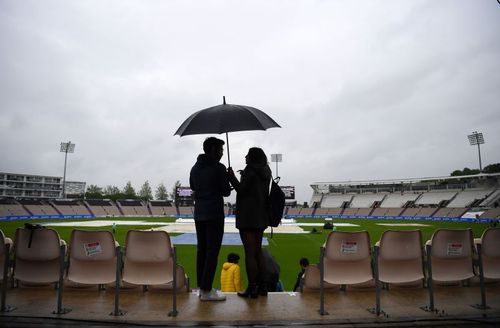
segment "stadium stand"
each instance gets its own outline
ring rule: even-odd
[[[309,216],[313,215],[314,209],[315,208],[301,208],[300,210],[300,214],[305,216]]]
[[[301,208],[297,207],[288,207],[288,209],[286,213],[288,214],[286,215],[295,216],[300,215],[300,212]]]
[[[438,206],[444,202],[448,203],[450,201],[456,196],[458,192],[456,191],[429,191],[431,192],[426,192],[422,193],[420,197],[415,201],[415,205],[431,205]]]
[[[321,204],[321,202],[323,194],[315,194],[317,195],[313,195],[310,202],[311,206],[315,206],[315,204]]]
[[[117,200],[117,204],[125,216],[148,216],[152,214],[149,212],[147,207],[139,200],[131,200],[125,199],[127,200]]]
[[[436,208],[428,207],[421,207],[418,212],[416,216],[427,217],[431,217],[437,210]]]
[[[472,207],[475,203],[479,203],[487,198],[487,196],[493,193],[495,189],[470,189],[468,190],[464,190],[458,193],[454,199],[450,201],[447,207]]]
[[[38,200],[19,200],[19,203],[21,203],[27,211],[31,213],[31,215],[60,215],[52,205],[48,204],[47,205],[44,201]]]
[[[329,208],[328,211],[328,215],[341,215],[343,211],[343,208]]]
[[[436,217],[446,217],[451,218],[462,217],[468,210],[469,209],[464,207],[462,208],[454,208],[444,207],[446,208],[441,208],[431,216]]]
[[[385,208],[379,207],[381,208],[375,208],[371,214],[373,216],[400,216],[401,214],[404,210],[403,208]]]
[[[371,208],[373,207],[375,202],[380,202],[385,198],[387,194],[385,193],[367,193],[363,194],[359,194],[355,195],[354,196],[350,204],[350,207],[365,208]]]
[[[63,215],[91,215],[90,211],[83,205],[77,200],[54,200],[53,202],[52,200],[52,205]]]
[[[329,208],[317,208],[315,212],[315,215],[318,216],[324,216],[328,215]]]
[[[418,208],[407,208],[400,214],[403,216],[416,216],[420,209]]]
[[[482,207],[496,207],[500,206],[500,188],[495,190],[479,205]]]
[[[23,208],[23,206],[19,204],[12,199],[0,199],[0,216],[29,216],[30,214],[27,210]]]
[[[497,219],[500,219],[500,208],[492,208],[494,209],[489,209],[487,210],[478,217],[482,218]]]
[[[343,212],[343,215],[357,215],[358,208],[345,208]]]
[[[324,196],[321,205],[321,207],[326,208],[340,208],[346,203],[350,203],[352,199],[354,196],[354,194],[329,194]]]
[[[122,214],[117,206],[109,200],[105,200],[99,199],[95,200],[89,199],[85,201],[92,214],[98,217],[113,216],[121,216]]]
[[[374,210],[371,208],[358,208],[357,214],[355,215],[360,216],[368,216],[372,214],[370,213]]]
[[[380,206],[382,208],[400,208],[404,207],[404,205],[410,202],[415,202],[416,200],[420,195],[419,193],[406,193],[402,194],[398,192],[399,193],[391,193],[386,196],[382,202]]]
[[[179,207],[178,208],[178,212],[180,216],[184,216],[191,217],[193,216],[193,207],[191,206],[181,206]]]
[[[177,208],[173,207],[171,202],[167,201],[150,201],[148,205],[152,215],[159,216],[169,216],[173,217],[177,216]]]

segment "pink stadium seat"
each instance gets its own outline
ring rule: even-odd
[[[422,236],[420,230],[408,231],[394,231],[388,230],[383,233],[379,242],[378,241],[374,248],[376,287],[377,295],[375,312],[378,316],[381,312],[380,305],[380,296],[379,281],[388,284],[396,284],[421,282],[425,279],[423,268],[423,257]]]
[[[433,282],[457,282],[467,280],[474,277],[473,264],[473,253],[474,255],[472,229],[437,229],[434,233],[431,240],[427,241],[426,246],[428,277],[427,282],[429,293],[429,306],[424,309],[434,311]]]
[[[365,283],[373,280],[371,261],[370,242],[368,231],[354,232],[346,232],[334,231],[329,234],[326,242],[320,253],[320,315],[328,314],[324,309],[324,282],[336,285],[349,285]]]
[[[62,309],[62,294],[64,262],[66,251],[66,243],[60,239],[58,234],[54,229],[40,228],[34,228],[30,229],[24,228],[17,228],[14,243],[15,263],[14,265],[13,278],[22,285],[26,284],[43,285],[54,284],[58,287],[57,300],[57,310],[53,313],[62,314],[67,313],[67,309]]]
[[[74,229],[71,234],[69,256],[69,264],[66,279],[71,282],[78,284],[89,285],[97,285],[101,287],[107,284],[115,283],[115,306],[113,314],[118,316],[124,313],[119,310],[118,290],[121,264],[119,262],[120,247],[115,241],[113,234],[108,231],[86,231]]]
[[[2,283],[1,300],[0,312],[10,312],[16,308],[6,305],[6,298],[7,286],[9,282],[10,264],[10,258],[12,246],[12,241],[10,238],[6,238],[2,230],[0,230],[0,271],[2,274],[0,278],[0,282]]]
[[[169,314],[171,316],[177,316],[176,301],[177,284],[176,277],[177,272],[175,250],[172,244],[168,233],[164,231],[145,231],[131,230],[127,232],[126,242],[126,246],[122,279],[125,282],[138,285],[164,285],[168,283],[172,283],[172,309]]]
[[[483,233],[481,238],[475,240],[479,261],[479,272],[481,288],[481,296],[482,302],[474,307],[482,309],[490,308],[486,304],[486,298],[484,284],[484,279],[499,280],[500,278],[500,228],[488,228]]]

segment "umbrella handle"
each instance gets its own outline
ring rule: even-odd
[[[228,167],[231,167],[230,161],[230,157],[229,144],[228,134],[226,131],[226,143],[227,149],[228,163]]]

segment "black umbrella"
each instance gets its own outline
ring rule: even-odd
[[[223,104],[204,109],[196,112],[185,120],[174,134],[181,136],[199,134],[219,134],[226,133],[226,139],[228,158],[228,166],[230,166],[230,160],[229,147],[228,132],[256,130],[267,130],[268,128],[281,127],[274,120],[265,113],[258,109],[249,106],[230,104],[226,104],[225,97],[223,97]]]

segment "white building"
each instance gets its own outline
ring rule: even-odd
[[[61,198],[63,189],[62,187],[63,177],[34,175],[28,174],[14,173],[0,172],[0,198],[20,198],[43,199],[54,199]],[[83,195],[85,191],[85,182],[74,182],[66,181],[66,194],[70,195],[74,194]]]

